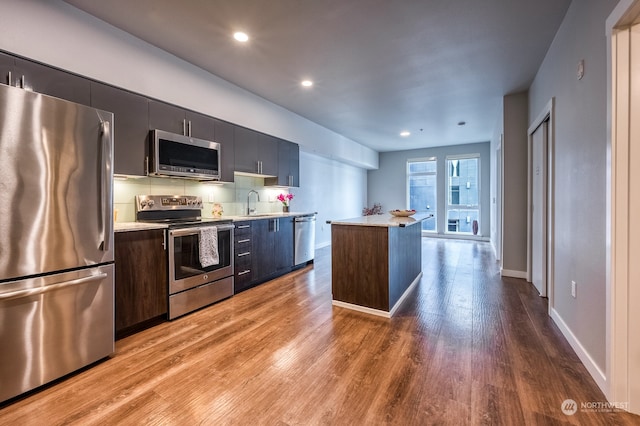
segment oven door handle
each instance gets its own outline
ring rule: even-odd
[[[203,226],[201,227],[191,227],[179,229],[174,229],[169,231],[169,235],[175,237],[199,234],[200,231],[207,228],[212,226]],[[226,224],[224,225],[215,225],[218,231],[224,231],[232,229],[236,226],[232,224]]]

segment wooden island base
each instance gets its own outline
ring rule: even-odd
[[[332,244],[332,291],[333,305],[390,318],[422,277],[421,264],[421,221],[428,216],[415,218],[396,218],[388,216],[368,217],[331,222]]]

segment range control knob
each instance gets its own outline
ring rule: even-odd
[[[145,200],[141,200],[140,202],[140,206],[143,208],[147,206],[147,201]]]
[[[154,206],[155,202],[153,200],[149,200],[148,203],[147,202],[149,208],[152,208]]]

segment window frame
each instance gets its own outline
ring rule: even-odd
[[[452,210],[478,210],[478,226],[482,223],[481,182],[481,157],[480,153],[470,153],[464,154],[447,155],[445,158],[445,165],[446,175],[444,181],[445,190],[444,227],[444,234],[463,235],[473,235],[473,231],[469,232],[453,231],[449,231],[449,212]],[[459,160],[468,160],[471,159],[477,159],[477,205],[471,205],[467,204],[465,205],[459,204],[455,205],[451,204],[450,189],[451,191],[450,161]],[[481,235],[480,230],[477,235]],[[458,179],[460,173],[458,173]],[[460,191],[460,185],[458,185]]]
[[[436,227],[432,230],[420,229],[424,233],[429,233],[436,234],[438,231],[438,221],[437,223],[438,216],[437,212],[438,208],[438,157],[434,156],[428,157],[412,158],[406,159],[406,167],[405,171],[406,175],[406,208],[410,210],[411,196],[411,178],[417,176],[435,176],[435,186],[434,184],[435,192],[435,206],[431,208],[428,212],[434,215],[433,219]],[[435,167],[433,172],[410,172],[410,165],[416,163],[424,163],[427,162],[435,162]]]

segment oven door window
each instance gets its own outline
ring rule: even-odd
[[[175,280],[180,280],[205,273],[208,273],[231,265],[231,255],[230,250],[231,244],[230,240],[231,236],[231,232],[228,230],[218,232],[218,244],[219,264],[203,268],[200,263],[199,254],[199,234],[197,233],[176,237],[173,239],[174,261]]]

